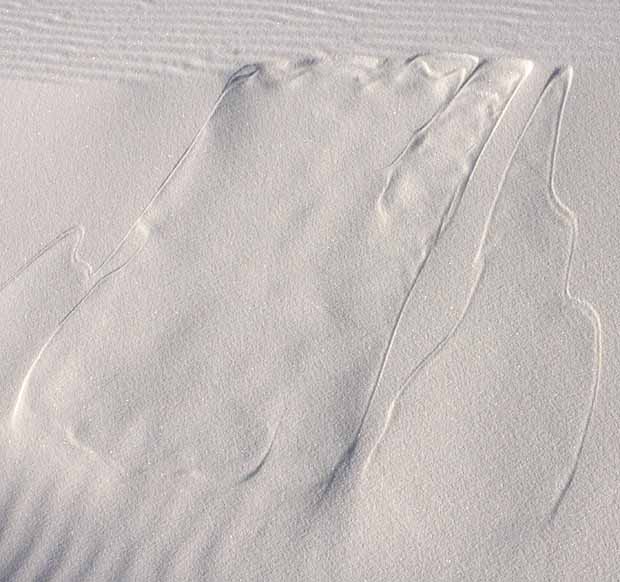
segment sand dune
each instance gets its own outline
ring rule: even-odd
[[[97,3],[83,8],[70,1],[50,5],[5,2],[3,54],[5,133],[3,148],[0,297],[1,393],[0,580],[613,580],[620,575],[617,493],[617,341],[615,151],[620,114],[613,100],[618,83],[600,59],[618,51],[600,18],[615,13],[610,2],[591,12],[579,4],[517,2],[510,9],[471,3],[464,7],[439,3],[393,4],[389,17],[373,20],[383,3],[182,3]],[[518,52],[495,39],[507,25],[529,21]],[[484,28],[489,51],[463,52],[457,30],[474,22],[480,27],[467,38],[474,49]],[[349,39],[338,52],[324,40],[365,21],[364,40]],[[406,36],[423,32],[429,51],[405,55]],[[233,51],[234,36],[264,26],[263,34]],[[583,38],[562,49],[558,30],[582,30]],[[149,38],[138,41],[137,18],[146,19]]]

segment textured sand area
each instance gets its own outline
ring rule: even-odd
[[[335,580],[620,580],[618,369],[617,181],[618,85],[601,41],[585,58],[558,65],[559,42],[541,58],[542,42],[516,52],[501,43],[482,53],[437,50],[405,56],[353,56],[348,49],[300,58],[282,42],[276,58],[248,59],[251,49],[188,66],[192,47],[184,37],[176,68],[168,62],[172,50],[143,46],[131,68],[123,53],[116,68],[109,66],[119,36],[100,49],[94,27],[83,27],[83,42],[104,61],[87,65],[62,57],[52,65],[55,42],[77,43],[69,17],[79,13],[111,31],[125,10],[153,11],[152,31],[158,31],[166,8],[158,3],[114,9],[106,3],[82,11],[67,1],[62,17],[44,19],[49,7],[13,3],[3,12],[48,47],[29,69],[15,55],[24,39],[9,41],[4,72],[0,239],[0,405],[0,580]],[[305,19],[308,6],[228,7],[207,4],[177,16],[179,31],[201,26],[200,14]],[[441,32],[441,49],[458,27],[454,18]],[[354,19],[363,5],[342,7],[342,19]],[[514,19],[536,19],[518,2]],[[568,10],[576,26],[578,5]]]
[[[451,0],[222,0],[98,0],[87,2],[80,0],[0,0],[0,60],[3,77],[52,80],[65,79],[156,79],[163,74],[198,75],[215,67],[221,69],[256,61],[338,55],[353,57],[360,55],[401,58],[422,52],[450,51],[523,56],[556,64],[566,62],[592,62],[617,58],[620,47],[618,28],[620,9],[616,0],[598,0],[580,2],[576,0],[468,0],[462,3]]]

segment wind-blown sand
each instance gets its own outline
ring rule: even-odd
[[[599,175],[613,163],[612,142],[620,115],[609,102],[606,116],[572,107],[597,89],[578,79],[580,69],[513,57],[438,52],[406,58],[331,57],[269,60],[190,78],[131,84],[92,82],[78,85],[7,79],[4,111],[17,111],[4,140],[3,265],[0,282],[1,397],[0,578],[4,580],[612,580],[620,576],[617,493],[617,397],[612,393],[615,316],[612,274],[615,207],[609,192],[576,193],[576,187],[605,181]],[[596,68],[582,68],[585,78],[604,80]]]

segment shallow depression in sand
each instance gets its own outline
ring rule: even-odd
[[[42,447],[104,478],[137,485],[161,480],[162,494],[174,497],[177,485],[200,488],[200,504],[210,506],[208,550],[188,552],[219,581],[233,577],[232,557],[244,546],[253,547],[241,559],[247,580],[256,572],[312,572],[312,560],[343,578],[365,554],[354,549],[368,536],[379,536],[375,489],[385,480],[396,492],[388,502],[415,514],[420,531],[436,532],[483,523],[491,532],[515,523],[528,527],[554,519],[574,478],[596,400],[600,367],[600,322],[595,308],[571,293],[570,278],[577,218],[555,192],[553,178],[558,137],[572,70],[544,71],[545,81],[533,98],[518,102],[529,110],[507,157],[493,149],[493,138],[535,67],[529,60],[438,54],[397,61],[311,59],[242,67],[228,79],[203,125],[115,250],[99,265],[90,265],[79,255],[83,232],[79,225],[58,237],[4,286],[0,300],[5,311],[19,299],[36,305],[49,293],[35,281],[77,281],[71,292],[50,300],[59,315],[46,336],[33,339],[8,322],[6,336],[16,346],[38,346],[9,374],[12,390],[6,399],[5,432],[24,457],[41,455]],[[489,155],[497,168],[493,184],[478,188],[472,176]],[[448,534],[429,555],[447,544],[466,554],[468,544]],[[462,505],[463,485],[479,492],[472,505]],[[309,556],[301,559],[291,544],[306,539]],[[174,554],[179,534],[174,528],[163,547]],[[510,506],[497,521],[491,507]],[[98,493],[102,506],[111,502],[106,488]]]

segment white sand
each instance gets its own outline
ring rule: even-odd
[[[4,114],[0,282],[1,398],[0,580],[337,580],[620,580],[619,433],[617,299],[617,138],[620,122],[614,69],[604,63],[604,43],[593,33],[594,49],[573,65],[556,66],[559,42],[540,59],[543,44],[511,51],[500,43],[480,56],[456,52],[382,58],[350,56],[349,50],[299,60],[294,52],[232,69],[196,65],[168,77],[162,61],[155,61],[152,79],[126,83],[131,66],[109,67],[110,47],[98,48],[112,81],[98,80],[97,65],[80,65],[79,82],[68,80],[77,69],[70,58],[44,70],[45,57],[29,73],[21,60],[2,82]],[[30,5],[21,8],[22,22],[35,23],[37,11]],[[440,45],[447,45],[457,26],[447,22]],[[102,3],[98,18],[122,12]],[[198,9],[186,17],[199,24]]]

